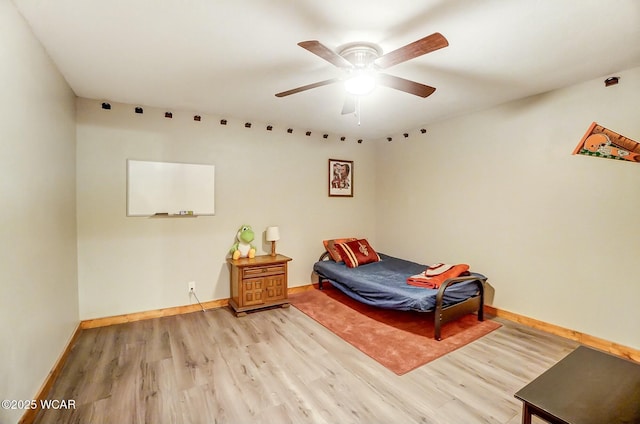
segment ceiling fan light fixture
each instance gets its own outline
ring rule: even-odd
[[[376,87],[377,83],[374,73],[369,71],[355,71],[353,75],[344,81],[344,85],[347,92],[352,95],[361,96],[370,94]]]
[[[363,96],[372,93],[378,84],[387,87],[423,98],[430,96],[437,89],[420,83],[384,73],[378,71],[410,60],[448,46],[448,42],[442,34],[436,32],[385,54],[378,45],[366,42],[357,42],[344,45],[336,51],[329,48],[317,40],[302,41],[297,44],[311,53],[328,62],[346,73],[346,77],[337,77],[302,86],[275,94],[276,97],[283,97],[320,87],[340,82],[344,84],[347,95],[342,110],[342,115],[355,114],[358,118],[358,125],[360,125],[360,101]]]

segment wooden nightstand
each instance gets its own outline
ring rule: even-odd
[[[253,259],[245,258],[234,260],[230,258],[226,260],[230,265],[230,281],[231,297],[229,303],[230,307],[234,310],[237,316],[245,316],[247,311],[280,305],[288,308],[288,289],[287,266],[292,259],[286,256],[278,254],[274,256],[266,255],[257,256]]]

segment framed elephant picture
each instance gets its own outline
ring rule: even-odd
[[[329,159],[328,164],[329,164],[328,173],[328,193],[329,197],[353,197],[354,193],[353,189],[354,171],[353,161],[334,159]]]

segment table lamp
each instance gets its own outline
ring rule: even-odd
[[[271,226],[266,228],[266,240],[270,242],[271,242],[271,256],[276,256],[276,241],[280,239],[279,228],[280,227],[275,226]]]

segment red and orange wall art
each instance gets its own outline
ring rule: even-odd
[[[593,122],[572,153],[597,157],[627,161],[640,163],[640,143],[634,141],[602,126]]]

